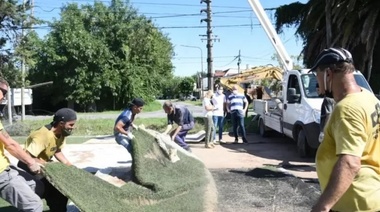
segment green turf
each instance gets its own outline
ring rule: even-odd
[[[205,211],[205,207],[212,197],[205,198],[205,196],[213,182],[211,176],[203,163],[192,157],[186,155],[180,152],[178,154],[181,160],[173,163],[166,157],[155,141],[153,136],[143,131],[139,130],[134,133],[136,138],[133,142],[134,147],[133,154],[133,168],[135,175],[135,181],[118,188],[87,172],[73,167],[68,167],[58,163],[53,163],[46,166],[46,173],[49,180],[67,196],[83,211],[145,211],[149,212],[166,211],[190,211],[194,212],[201,211]],[[216,189],[212,192],[216,193]]]

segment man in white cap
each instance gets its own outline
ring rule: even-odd
[[[380,211],[380,138],[379,134],[380,130],[380,105],[379,101],[372,93],[358,85],[355,80],[354,75],[355,68],[351,54],[347,50],[340,48],[330,48],[322,51],[317,58],[315,64],[311,70],[315,72],[320,88],[324,90],[326,96],[334,99],[336,103],[324,130],[324,138],[318,149],[316,157],[316,167],[322,193],[318,201],[312,210],[313,212],[330,211]]]

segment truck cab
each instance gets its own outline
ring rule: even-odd
[[[319,128],[321,108],[323,100],[318,94],[316,86],[317,82],[316,76],[307,69],[301,70],[293,70],[285,72],[284,73],[282,89],[282,96],[268,100],[254,100],[254,109],[258,116],[260,135],[265,136],[269,130],[274,130],[291,138],[296,142],[299,155],[303,157],[311,156],[319,146],[319,140],[320,126]],[[372,91],[368,83],[362,74],[358,70],[354,74],[357,84],[366,89],[372,92]],[[269,103],[275,101],[275,104]]]

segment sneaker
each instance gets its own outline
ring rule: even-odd
[[[232,143],[234,144],[238,144],[238,142],[239,144],[238,139],[234,139],[236,140]]]
[[[184,147],[184,149],[191,153],[192,153],[192,152],[189,146],[188,147]]]
[[[209,148],[210,149],[215,147],[211,144],[207,144],[206,143],[205,148]]]
[[[248,140],[245,138],[241,139],[243,140],[243,143],[248,143]]]
[[[220,144],[219,141],[213,141],[213,143],[211,144],[215,145],[219,145]]]

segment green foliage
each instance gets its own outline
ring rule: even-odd
[[[19,70],[21,58],[25,58],[26,67],[31,67],[34,63],[31,57],[33,53],[33,45],[29,44],[29,36],[32,40],[37,34],[27,29],[33,24],[42,23],[42,21],[32,16],[29,12],[32,6],[29,1],[26,1],[24,5],[19,3],[21,1],[8,0],[0,2],[0,53],[0,69],[1,71],[0,76],[5,78],[9,83],[11,87],[21,87],[22,83],[22,78],[21,73]],[[24,36],[21,35],[23,31]]]
[[[360,70],[370,79],[373,70],[378,72],[380,68],[380,61],[375,59],[380,55],[379,43],[380,37],[378,25],[380,24],[380,20],[378,16],[380,9],[378,0],[366,0],[362,1],[350,0],[321,1],[317,0],[310,0],[304,4],[297,2],[277,8],[275,13],[277,30],[281,32],[283,26],[293,26],[297,27],[296,35],[303,39],[304,46],[303,51],[305,64],[310,68],[320,51],[328,47],[334,46],[347,48],[352,54],[355,62],[355,67]],[[378,75],[375,72],[374,76]]]
[[[181,94],[182,94],[186,97],[190,95],[193,92],[194,88],[194,84],[195,82],[193,78],[191,77],[186,77],[182,79],[178,87],[179,90]]]
[[[173,52],[173,48],[167,36],[157,29],[151,21],[144,16],[138,15],[136,10],[128,4],[115,0],[107,6],[101,2],[96,2],[92,5],[69,4],[63,7],[61,13],[61,19],[55,21],[51,24],[52,30],[43,41],[41,46],[37,44],[35,58],[36,64],[30,71],[29,79],[34,83],[53,80],[53,88],[43,92],[44,96],[50,96],[52,105],[65,101],[70,101],[82,107],[96,103],[99,107],[106,108],[116,107],[121,108],[134,97],[141,97],[147,101],[152,101],[159,91],[166,79],[172,77],[172,66],[171,59]]]
[[[161,89],[162,97],[166,99],[167,98],[173,99],[179,96],[180,95],[180,91],[179,86],[182,80],[182,78],[180,77],[172,77],[174,78],[167,79],[163,84]]]
[[[21,28],[21,21],[25,14],[23,10],[22,5],[18,4],[18,1],[12,0],[7,1],[1,1],[0,4],[0,66],[0,76],[5,78],[10,82],[10,86],[14,87],[14,86],[18,84],[14,82],[18,79],[21,83],[21,77],[14,64],[16,59],[14,53],[9,46],[13,46],[17,45],[16,39],[20,33],[17,29]]]

